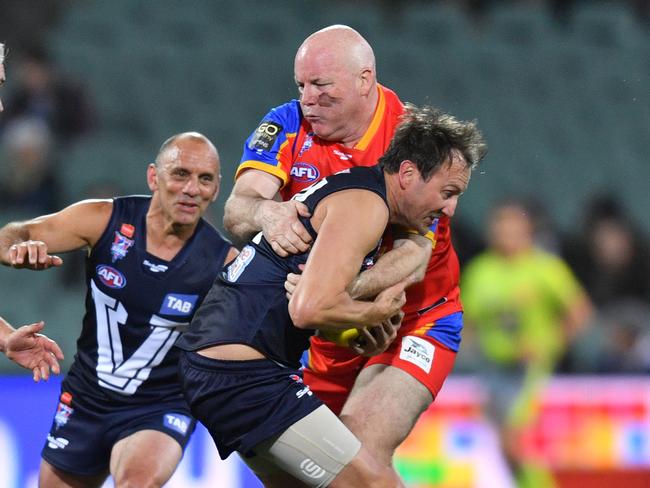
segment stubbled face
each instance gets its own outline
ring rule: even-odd
[[[431,177],[428,181],[424,181],[413,164],[414,173],[409,180],[408,187],[404,194],[404,200],[400,206],[400,210],[407,226],[425,234],[435,219],[443,216],[452,217],[455,212],[460,195],[465,191],[469,183],[471,171],[459,152],[454,152],[451,164],[443,164]]]
[[[363,107],[363,100],[362,91],[365,86],[360,74],[333,53],[322,52],[316,53],[300,48],[295,60],[294,71],[295,80],[299,91],[301,108],[305,118],[310,124],[315,134],[323,140],[339,142],[344,141],[348,138],[351,131],[356,128],[356,124]]]
[[[201,141],[189,140],[180,140],[166,150],[158,166],[150,165],[148,172],[148,184],[167,221],[173,225],[194,226],[205,212],[210,203],[214,201],[218,195],[220,174],[220,164],[218,156],[210,146]]]
[[[494,210],[491,215],[488,227],[488,240],[491,247],[497,252],[505,256],[512,256],[528,250],[533,244],[533,226],[531,221],[531,217],[527,214],[525,209],[516,205],[504,205]]]

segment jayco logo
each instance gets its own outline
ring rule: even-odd
[[[190,315],[193,310],[199,295],[191,295],[171,293],[165,296],[159,313],[167,315],[182,316]]]
[[[400,359],[413,363],[428,373],[430,371],[435,352],[435,346],[431,343],[421,338],[412,336],[407,336],[403,338],[400,353]]]
[[[321,467],[309,458],[306,458],[301,462],[300,467],[301,471],[307,476],[311,478],[316,479],[323,477],[325,475],[326,471]]]

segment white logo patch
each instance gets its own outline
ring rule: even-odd
[[[237,280],[254,257],[256,252],[254,247],[247,245],[241,251],[237,257],[233,262],[228,268],[227,273],[227,277],[228,281],[232,282],[236,282]],[[261,231],[260,236],[261,238]]]
[[[405,336],[402,340],[401,348],[399,358],[412,363],[424,370],[427,374],[430,372],[432,362],[434,357],[435,349],[434,345],[420,338],[412,336]]]
[[[309,458],[306,458],[301,462],[300,467],[301,471],[310,478],[317,479],[322,477],[325,475],[326,471]]]
[[[63,449],[70,443],[67,439],[59,437],[55,438],[50,434],[47,435],[48,446],[49,448],[54,449]]]

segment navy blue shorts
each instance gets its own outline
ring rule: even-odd
[[[108,401],[98,402],[79,394],[62,389],[56,413],[44,447],[41,454],[46,461],[57,468],[78,475],[91,476],[108,471],[112,447],[120,440],[136,432],[143,430],[155,430],[165,433],[177,441],[184,449],[196,425],[184,400],[180,398],[169,401],[140,405],[115,405]]]
[[[283,432],[290,426],[323,404],[302,381],[301,373],[297,370],[281,366],[267,359],[238,361],[218,360],[205,357],[193,352],[184,351],[179,362],[180,368],[181,385],[192,413],[210,432],[222,459],[226,459],[234,450],[245,456],[250,456],[252,448],[261,442]]]

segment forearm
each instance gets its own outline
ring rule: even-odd
[[[294,325],[299,328],[320,329],[333,329],[342,330],[354,327],[360,327],[377,324],[391,316],[378,306],[375,302],[355,300],[346,292],[342,292],[324,303],[311,303],[306,306],[299,307],[293,300],[289,302],[289,310]]]
[[[382,256],[373,267],[359,274],[348,286],[348,290],[351,296],[356,299],[368,299],[373,297],[383,290],[399,282],[406,280],[411,284],[421,281],[424,277],[429,259],[431,255],[431,243],[426,237],[417,236],[424,240],[416,242],[410,239],[401,240],[399,245]]]
[[[0,230],[0,263],[6,265],[10,264],[8,259],[9,249],[13,244],[29,240],[30,236],[28,227],[22,223],[9,223]]]
[[[262,208],[268,200],[260,196],[238,195],[232,194],[226,202],[224,210],[224,228],[237,240],[244,242],[249,240],[258,232],[262,229],[261,221]]]

